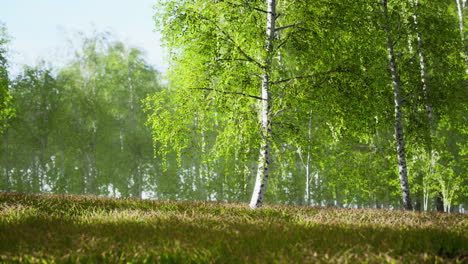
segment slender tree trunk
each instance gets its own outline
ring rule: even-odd
[[[340,186],[335,186],[335,206],[341,208],[343,207],[343,203],[342,200],[343,200]]]
[[[444,212],[444,207],[443,196],[441,192],[437,192],[435,201],[436,205],[436,210],[439,212]]]
[[[465,71],[467,75],[468,73],[468,51],[465,45],[465,39],[466,39],[464,31],[464,22],[463,13],[466,7],[466,0],[456,0],[457,6],[457,11],[459,19],[459,28],[461,37],[463,53],[465,64]]]
[[[136,170],[137,176],[136,180],[137,184],[136,194],[136,198],[142,199],[142,181],[143,183],[142,176],[142,171],[140,166],[138,166],[138,168]]]
[[[261,122],[261,132],[262,136],[261,143],[258,168],[255,185],[250,204],[250,208],[254,209],[262,206],[266,190],[269,175],[270,155],[270,151],[272,132],[270,116],[271,108],[271,103],[269,91],[271,70],[271,65],[273,54],[273,44],[275,33],[276,7],[276,0],[267,0],[267,16],[266,31],[267,35],[266,42],[267,56],[265,62],[261,90],[262,98],[260,114]]]
[[[246,173],[244,173],[242,179],[242,186],[243,194],[242,198],[248,197],[250,195],[249,191],[251,191],[247,189],[248,186],[251,182]],[[253,175],[257,175],[256,174],[258,167],[257,160],[254,158],[252,158],[251,161],[251,167],[250,167],[252,176]]]
[[[311,202],[310,195],[310,160],[311,158],[310,147],[312,143],[312,109],[310,112],[308,128],[308,142],[307,151],[306,170],[306,202],[307,206],[310,206]]]
[[[33,151],[32,158],[32,172],[31,170],[32,178],[32,193],[40,193],[40,186],[39,171],[39,167],[38,163],[39,163],[37,156],[37,152]]]
[[[65,152],[63,144],[61,146],[61,173],[58,174],[62,177],[59,182],[60,182],[60,192],[66,193],[70,192],[70,187],[67,186],[69,186],[67,183],[68,179],[66,176],[65,157]]]
[[[93,122],[93,127],[92,148],[92,153],[89,160],[90,171],[89,175],[90,177],[89,186],[91,194],[97,195],[98,193],[96,179],[97,181],[97,169],[96,165],[97,153],[97,119],[95,115],[95,119]]]
[[[98,123],[98,118],[97,111],[95,108],[92,112],[92,131],[93,129],[92,135],[91,150],[91,154],[92,155],[88,156],[89,160],[89,190],[91,194],[97,195],[98,193],[97,180],[98,176],[97,161],[97,151],[98,137],[97,133]],[[93,50],[93,63],[91,77],[90,81],[92,81],[91,88],[91,93],[93,97],[94,101],[93,107],[97,107],[98,96],[97,91],[97,81],[96,83],[97,75],[97,64],[98,66],[95,50]]]
[[[310,206],[310,171],[309,164],[307,164],[306,169],[306,200],[306,205],[309,206]]]
[[[305,196],[306,206],[310,206],[310,157],[310,141],[311,140],[309,140],[307,150],[307,156],[305,160],[303,156],[301,146],[300,148],[299,146],[297,151],[302,164],[305,169],[305,174],[306,178],[305,183],[305,190],[306,198]],[[310,139],[310,134],[311,124],[309,123],[309,139]],[[309,122],[310,122],[312,120],[310,118]]]
[[[457,11],[459,19],[459,25],[461,37],[462,42],[466,41],[465,40],[464,31],[464,24],[463,13],[465,6],[465,4],[463,0],[456,0],[457,6]]]
[[[425,101],[427,115],[430,123],[429,123],[431,131],[431,136],[434,136],[435,130],[435,126],[433,110],[431,105],[429,101],[428,92],[428,88],[427,83],[428,77],[426,67],[426,60],[424,50],[423,42],[420,30],[419,31],[418,15],[418,11],[417,9],[419,5],[419,1],[412,0],[412,4],[414,5],[415,11],[414,15],[413,15],[416,33],[417,37],[418,49],[418,53],[420,61],[420,72],[422,87],[423,96]]]
[[[88,185],[89,179],[89,165],[87,155],[89,154],[84,154],[82,166],[83,166],[82,173],[83,171],[83,178],[82,194],[89,194],[89,183]]]
[[[387,0],[382,0],[383,11],[385,20],[385,29],[387,41],[387,47],[389,55],[389,62],[393,85],[394,99],[395,121],[394,125],[398,162],[399,174],[401,190],[402,190],[403,206],[406,210],[412,210],[412,205],[408,180],[407,172],[405,148],[403,125],[401,92],[400,87],[400,81],[397,69],[397,65],[394,53],[393,42],[390,31],[390,24],[387,6]]]
[[[433,150],[432,144],[434,136],[435,138],[437,128],[436,127],[435,118],[433,112],[432,106],[429,101],[428,90],[428,77],[426,67],[426,61],[424,49],[423,41],[419,27],[419,21],[418,23],[419,14],[418,10],[419,6],[419,1],[411,0],[414,10],[413,16],[416,34],[418,46],[418,52],[420,63],[420,74],[422,86],[422,92],[425,103],[426,110],[429,124],[429,143],[428,150],[431,156],[431,160],[432,162]],[[442,194],[438,191],[436,198],[437,210],[443,212],[444,205],[443,204]],[[432,173],[434,164],[431,162],[430,165],[430,173]]]
[[[315,184],[314,193],[315,199],[312,200],[316,206],[321,206],[322,204],[322,195],[321,181],[320,176],[318,170],[314,175],[314,180]]]
[[[422,195],[421,190],[417,190],[419,191],[416,191],[415,196],[416,201],[415,202],[415,208],[413,208],[417,211],[421,211],[422,209],[422,202],[423,198]],[[416,176],[416,180],[422,187],[423,183],[423,177],[419,172],[418,175]]]
[[[9,129],[7,129],[5,133],[5,173],[4,190],[5,192],[9,192],[10,187],[9,162]]]
[[[423,205],[424,211],[427,211],[428,210],[429,196],[429,185],[425,183],[422,184],[424,184],[423,189]]]
[[[47,145],[47,139],[45,135],[44,134],[41,138],[40,143],[40,148],[39,161],[40,167],[39,165],[40,171],[39,170],[40,176],[40,189],[41,193],[44,189],[45,191],[46,173],[46,169],[45,152]]]

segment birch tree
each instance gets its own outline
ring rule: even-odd
[[[313,97],[313,85],[320,86],[335,74],[345,71],[344,60],[332,52],[340,46],[322,45],[323,53],[308,47],[311,41],[321,42],[313,36],[317,34],[327,34],[327,27],[321,28],[316,24],[319,19],[313,15],[328,16],[326,12],[317,12],[305,2],[250,1],[241,3],[226,1],[161,1],[158,6],[159,12],[156,16],[157,25],[170,49],[172,64],[171,85],[175,91],[158,94],[149,98],[147,106],[150,113],[149,123],[152,128],[154,140],[160,145],[159,154],[165,154],[173,150],[181,154],[187,151],[194,141],[189,139],[186,129],[196,120],[197,126],[216,134],[216,140],[208,152],[217,157],[223,155],[237,163],[244,163],[235,153],[243,153],[250,157],[257,156],[256,175],[254,182],[247,180],[247,185],[252,184],[254,190],[250,200],[250,208],[257,208],[262,205],[273,166],[272,157],[280,156],[281,147],[275,145],[289,128],[288,118],[294,116],[298,98]],[[321,1],[316,8],[325,10],[328,6]],[[321,57],[312,63],[307,54]],[[172,103],[166,100],[170,93]],[[306,14],[306,19],[298,14]]]
[[[426,59],[426,55],[424,49],[423,38],[420,30],[419,19],[419,11],[420,5],[419,1],[412,0],[411,2],[413,15],[414,30],[416,34],[417,47],[417,51],[419,59],[420,77],[422,89],[422,94],[427,114],[428,128],[428,141],[429,139],[428,147],[428,151],[432,156],[434,152],[432,149],[432,142],[435,135],[436,130],[437,130],[433,111],[432,106],[429,99],[428,90],[428,76]],[[442,202],[440,196],[436,196],[436,201],[437,207],[440,208],[439,204]],[[435,170],[431,167],[428,172],[431,173]],[[425,199],[427,196],[427,192],[424,187]],[[424,208],[427,208],[427,202],[424,202]],[[432,167],[432,161],[429,165]]]
[[[216,145],[221,146],[228,133],[236,132],[228,128],[234,124],[244,131],[240,136],[250,138],[257,142],[259,152],[256,177],[250,207],[257,208],[261,206],[264,199],[271,168],[272,134],[272,119],[273,115],[271,91],[271,85],[275,70],[274,56],[278,54],[276,46],[276,32],[286,29],[295,25],[277,26],[278,13],[276,1],[270,0],[265,4],[261,1],[253,1],[242,4],[238,4],[225,1],[203,1],[175,3],[170,1],[160,3],[165,9],[165,13],[160,15],[159,24],[166,35],[166,40],[174,49],[178,69],[181,69],[181,64],[191,64],[191,70],[202,67],[205,72],[197,76],[190,75],[184,86],[186,95],[191,94],[206,99],[201,104],[211,105],[212,109],[210,114],[200,112],[196,103],[184,101],[186,108],[189,104],[198,115],[193,119],[200,125],[205,124],[206,120],[226,120],[217,122],[226,124],[223,131],[217,130],[218,136]],[[152,122],[156,140],[163,141],[158,108],[153,107]],[[177,58],[191,54],[193,49],[202,53],[196,59],[198,64]],[[253,108],[257,112],[259,128],[252,119]],[[226,107],[239,110],[235,115],[225,112]],[[182,31],[181,39],[175,39],[174,33],[178,33],[175,27]],[[186,113],[178,112],[179,116],[187,116]],[[187,148],[187,145],[181,145],[180,150]],[[165,123],[173,128],[174,123]],[[154,96],[153,103],[158,99]]]
[[[359,4],[345,7],[345,3],[338,2],[331,5],[325,1],[311,3],[304,1],[277,3],[273,2],[253,1],[242,3],[223,1],[163,1],[158,5],[156,18],[158,29],[162,32],[171,53],[171,90],[154,95],[147,100],[147,107],[154,140],[159,148],[157,152],[163,155],[175,151],[181,157],[189,152],[196,139],[189,129],[194,121],[205,131],[212,131],[217,137],[208,152],[219,158],[220,154],[231,157],[234,162],[246,162],[237,159],[239,151],[253,157],[256,151],[260,152],[257,162],[256,179],[253,185],[254,191],[249,205],[253,208],[259,207],[263,200],[269,175],[274,167],[270,157],[281,159],[283,146],[293,144],[291,136],[303,122],[291,123],[300,116],[308,116],[299,105],[304,102],[305,109],[317,109],[316,114],[326,114],[328,127],[333,132],[356,129],[367,132],[366,125],[375,119],[369,112],[382,115],[384,105],[376,103],[387,96],[377,72],[382,72],[379,59],[382,51],[373,47],[379,36],[372,33],[375,27],[370,6]],[[375,87],[379,87],[376,94]],[[301,136],[308,137],[307,133]]]
[[[271,74],[272,61],[274,53],[274,41],[275,35],[277,14],[276,9],[276,0],[267,0],[267,7],[266,32],[266,57],[263,64],[264,72],[262,73],[261,96],[261,100],[262,100],[260,112],[261,120],[261,143],[259,161],[258,170],[256,178],[255,185],[250,205],[252,209],[260,207],[262,205],[265,194],[269,176],[269,165],[271,162],[271,156],[270,156],[272,136],[271,117],[270,81],[272,77]]]
[[[468,51],[466,43],[466,33],[464,27],[465,29],[465,12],[467,4],[467,0],[456,0],[458,18],[459,20],[459,28],[461,39],[465,63],[465,71],[467,75],[468,73]]]
[[[386,34],[388,55],[389,65],[391,74],[394,97],[394,101],[395,121],[394,125],[396,145],[398,161],[398,166],[401,192],[402,190],[403,205],[406,210],[411,210],[413,209],[412,205],[407,172],[406,157],[404,135],[403,127],[402,102],[401,88],[400,78],[397,67],[397,63],[395,57],[395,53],[393,45],[393,40],[391,34],[390,21],[388,11],[387,0],[382,0],[382,4],[384,19],[384,29]]]
[[[465,23],[464,18],[464,13],[466,6],[466,0],[456,0],[458,19],[459,17],[459,26],[461,38],[461,39],[464,44],[465,40],[464,23]]]

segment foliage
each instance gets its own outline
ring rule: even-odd
[[[45,63],[27,67],[14,79],[6,73],[6,35],[2,33],[0,48],[2,96],[8,99],[1,104],[0,122],[10,124],[1,136],[0,164],[1,190],[25,193],[90,194],[120,197],[149,197],[162,200],[190,200],[244,202],[249,199],[258,165],[258,150],[262,136],[259,121],[261,75],[265,72],[261,65],[265,60],[265,1],[169,1],[159,1],[155,9],[155,22],[165,41],[171,66],[163,88],[160,74],[144,60],[144,53],[116,40],[108,33],[89,35],[83,34],[75,41],[75,57],[62,67],[52,68]],[[278,1],[277,27],[287,27],[277,31],[271,67],[271,85],[272,155],[271,176],[266,198],[267,203],[365,208],[401,208],[393,131],[394,114],[381,6],[375,1]],[[391,32],[402,83],[403,116],[411,193],[417,210],[435,210],[435,197],[445,196],[446,211],[464,212],[468,206],[466,127],[466,76],[455,1],[437,0],[420,2],[416,9],[408,0],[389,2]],[[427,72],[427,96],[422,87],[418,33],[422,36]],[[434,121],[427,117],[427,105],[433,108]],[[16,118],[12,117],[12,108],[16,108]],[[418,28],[413,22],[418,14]]]
[[[400,208],[395,153],[392,132],[394,113],[388,70],[382,10],[379,4],[368,1],[349,2],[345,1],[301,1],[287,2],[279,1],[277,7],[279,15],[277,27],[295,25],[279,31],[275,40],[274,58],[271,68],[272,80],[271,84],[273,141],[272,183],[268,192],[267,201],[284,203],[305,204],[306,185],[312,193],[312,203],[319,205],[380,207]],[[256,154],[261,137],[258,121],[259,104],[257,100],[262,69],[258,65],[265,58],[264,39],[265,2],[251,1],[241,3],[226,1],[158,1],[155,18],[156,27],[162,34],[170,55],[169,89],[153,95],[147,99],[146,104],[157,156],[165,160],[168,154],[177,157],[180,175],[186,180],[193,176],[182,173],[193,168],[204,168],[209,172],[198,174],[204,180],[191,189],[211,192],[217,199],[231,200],[223,195],[226,189],[237,189],[239,193],[251,188],[256,166]],[[389,21],[402,83],[403,111],[409,160],[437,144],[431,142],[431,124],[427,117],[426,106],[431,104],[438,123],[448,119],[453,131],[465,129],[463,113],[466,109],[465,94],[465,77],[456,17],[453,8],[444,1],[422,1],[418,7],[419,28],[415,28],[414,20],[415,9],[406,1],[390,1],[389,6]],[[427,164],[412,166],[409,177],[417,204],[422,204],[424,190],[428,191],[425,199],[436,196],[437,182],[433,180]],[[427,58],[427,96],[423,96],[416,30],[424,37],[424,51]],[[446,146],[438,144],[436,151],[446,151]],[[225,177],[234,180],[228,186]],[[309,173],[307,183],[306,169]]]
[[[35,67],[27,67],[11,82],[12,92],[18,112],[2,142],[2,155],[4,189],[18,192],[39,193],[86,193],[133,196],[138,197],[142,196],[142,187],[145,183],[144,179],[154,167],[155,160],[151,159],[152,153],[150,133],[144,125],[146,116],[141,109],[141,100],[159,88],[158,73],[144,61],[142,54],[138,49],[126,47],[123,43],[109,40],[105,34],[81,38],[82,50],[76,51],[76,57],[61,69],[52,69],[42,64]]]
[[[14,110],[11,105],[12,103],[12,98],[10,93],[9,84],[8,68],[7,55],[7,47],[9,40],[4,24],[0,22],[0,134],[4,131],[8,124],[8,120],[14,117]]]

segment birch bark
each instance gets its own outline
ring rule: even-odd
[[[394,125],[399,172],[400,186],[402,191],[403,205],[404,209],[409,210],[413,210],[411,199],[407,171],[405,148],[403,125],[402,108],[402,102],[399,75],[397,69],[397,64],[395,58],[393,45],[393,41],[390,34],[390,25],[387,4],[387,0],[382,0],[382,4],[385,22],[385,31],[386,35],[389,64],[391,73],[394,96],[394,101],[395,121]]]
[[[307,151],[306,170],[306,200],[307,206],[311,206],[310,187],[310,170],[311,152],[310,148],[312,143],[312,111],[311,109],[309,118],[308,135],[308,142]]]
[[[435,120],[432,106],[429,101],[427,79],[428,81],[428,77],[426,67],[426,61],[423,43],[423,41],[419,27],[419,14],[418,9],[419,5],[419,1],[412,0],[411,3],[414,9],[413,17],[415,28],[417,40],[418,48],[418,53],[420,65],[420,74],[422,86],[422,92],[429,123],[429,137],[430,141],[428,150],[431,156],[432,161],[433,155],[432,146],[432,140],[435,136],[436,131]],[[438,211],[443,211],[443,207],[442,194],[438,192],[438,196],[436,196],[436,203]],[[431,162],[430,167],[429,173],[432,173],[434,167],[432,162]]]
[[[459,25],[461,38],[462,44],[463,53],[465,62],[465,71],[467,75],[468,73],[468,56],[467,51],[465,46],[465,42],[464,25],[463,13],[466,7],[466,0],[456,0],[457,6],[457,11],[459,19]]]
[[[465,7],[465,2],[462,0],[456,0],[457,6],[457,11],[459,19],[459,23],[461,38],[462,42],[464,42],[465,38],[463,30],[464,28],[463,12]]]
[[[270,150],[272,133],[271,122],[271,104],[269,87],[270,83],[271,68],[274,44],[273,43],[275,35],[276,7],[276,0],[267,0],[266,47],[267,53],[265,61],[264,70],[262,77],[262,84],[261,89],[262,99],[260,111],[261,135],[262,135],[256,180],[254,189],[250,203],[250,208],[253,209],[261,207],[263,203],[269,176]]]
[[[310,150],[311,152],[310,147],[312,143],[312,109],[309,116],[308,131],[307,153],[307,156],[305,160],[302,154],[302,149],[299,147],[297,151],[300,159],[306,171],[305,194],[306,192],[306,205],[309,206],[311,205],[310,186],[311,181],[310,172],[311,155]]]
[[[415,27],[418,46],[418,52],[420,63],[420,73],[422,86],[423,98],[424,96],[426,110],[428,117],[430,123],[431,135],[433,135],[434,129],[433,124],[434,126],[434,117],[432,107],[430,103],[429,103],[427,82],[428,78],[426,68],[426,61],[421,33],[419,29],[418,16],[418,11],[419,1],[411,0],[413,7],[414,5],[415,12],[413,16]]]

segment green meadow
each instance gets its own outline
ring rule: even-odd
[[[246,204],[237,203],[153,201],[149,200],[119,199],[90,196],[55,195],[33,195],[0,193],[0,263],[7,263],[468,263],[468,216],[463,214],[427,213],[404,211],[361,209],[347,209],[268,205],[256,210],[250,210]]]

